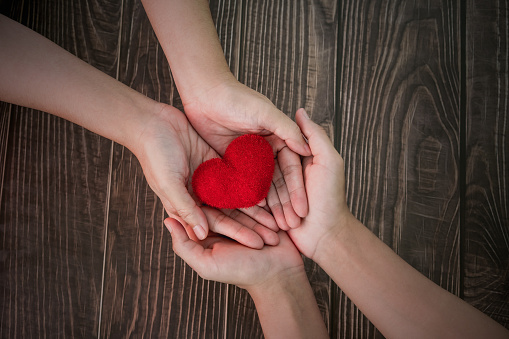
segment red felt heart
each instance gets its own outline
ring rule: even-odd
[[[272,180],[275,164],[271,145],[262,137],[257,135],[247,134],[234,139],[227,148],[222,159],[216,158],[204,162],[195,170],[192,180],[192,185],[194,192],[201,201],[210,206],[229,209],[244,208],[254,206],[267,196]]]

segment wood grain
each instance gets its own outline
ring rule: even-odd
[[[305,107],[313,119],[326,129],[345,159],[348,202],[354,214],[388,245],[423,274],[509,328],[509,255],[508,182],[509,5],[507,1],[334,1],[255,1],[211,0],[210,7],[228,64],[240,81],[269,97],[282,111],[293,117],[296,108]],[[242,289],[201,279],[171,250],[171,239],[162,224],[164,213],[161,203],[146,183],[140,164],[130,151],[71,123],[45,113],[0,102],[0,337],[90,337],[259,338],[263,336],[252,298]],[[165,58],[139,0],[24,0],[0,2],[0,12],[30,27],[92,65],[154,99],[183,108]],[[382,336],[320,268],[306,259],[306,269],[332,338],[373,338]]]
[[[293,117],[298,107],[305,107],[315,122],[319,123],[332,133],[335,102],[335,89],[337,26],[337,3],[333,1],[304,1],[284,2],[262,1],[245,1],[242,6],[239,69],[239,80],[243,83],[267,96],[279,109]],[[246,291],[231,286],[229,294],[227,332],[227,338],[258,338],[263,336],[254,305]],[[309,260],[305,260],[306,269],[321,311],[328,326],[330,316],[331,280],[318,266]]]
[[[0,102],[0,207],[2,203],[2,195],[3,189],[5,168],[7,163],[6,160],[9,144],[8,142],[9,138],[9,128],[11,116],[11,104],[4,102]]]
[[[242,13],[241,8],[243,1],[233,0],[210,0],[209,3],[212,17],[214,21],[220,42],[225,55],[225,58],[233,74],[237,77],[239,72],[240,44],[242,20],[241,13]]]
[[[114,147],[107,244],[107,252],[103,308],[102,337],[137,337],[194,338],[223,338],[226,307],[226,285],[202,279],[172,251],[170,235],[163,225],[164,211],[161,202],[146,182],[141,166],[133,154],[117,143]],[[124,4],[123,13],[122,41],[119,74],[119,79],[131,87],[152,98],[183,109],[164,54],[158,43],[141,3],[133,1]],[[214,15],[223,15],[221,6]]]
[[[345,160],[348,204],[356,216],[404,259],[432,280],[455,294],[459,294],[459,113],[460,39],[459,24],[460,14],[456,3],[441,1],[345,1],[341,3],[339,70],[338,78],[339,90],[338,147]],[[338,294],[342,304],[337,323],[337,337],[370,337],[378,335],[368,321]],[[345,319],[344,312],[351,312]]]
[[[465,151],[466,155],[465,176],[466,181],[464,239],[464,299],[509,329],[509,185],[509,120],[508,116],[509,82],[509,5],[507,1],[491,1],[488,6],[484,1],[469,0],[467,4],[466,31],[466,116]]]
[[[10,118],[6,138],[7,151],[2,155],[3,174],[0,207],[1,243],[1,310],[0,337],[18,338],[45,337],[95,337],[98,329],[102,273],[104,226],[111,142],[73,124],[45,113],[2,103],[2,115]],[[21,1],[2,4],[2,13],[26,25],[102,70],[111,74],[116,68],[116,46],[118,28],[114,1],[104,2],[103,7],[82,1],[49,1]]]

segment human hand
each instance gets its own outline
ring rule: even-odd
[[[249,133],[263,135],[273,148],[277,158],[273,181],[272,185],[266,200],[280,228],[284,230],[299,227],[302,218],[308,214],[308,204],[302,174],[302,168],[299,154],[306,156],[311,154],[309,148],[296,124],[287,116],[275,107],[266,97],[242,84],[230,76],[224,79],[204,90],[192,89],[197,92],[190,96],[183,96],[183,102],[186,115],[200,136],[220,154],[224,154],[229,143],[238,136]]]
[[[143,129],[134,140],[132,150],[139,160],[141,164],[148,183],[161,200],[168,214],[185,225],[187,233],[194,239],[205,239],[210,230],[229,237],[244,245],[254,248],[262,248],[264,243],[274,245],[278,243],[279,239],[274,231],[278,230],[277,224],[270,214],[262,208],[257,206],[247,209],[237,210],[220,210],[199,206],[191,194],[190,178],[195,169],[203,162],[219,156],[196,132],[183,113],[171,106],[161,104],[158,111],[143,125]]]
[[[212,235],[202,241],[194,241],[188,236],[179,222],[171,218],[167,218],[164,223],[171,233],[174,252],[180,257],[204,279],[212,280],[236,285],[247,290],[260,289],[275,282],[290,279],[293,274],[300,275],[304,272],[302,257],[284,230],[277,233],[280,239],[278,246],[265,246],[261,249],[252,249],[220,236]]]
[[[308,140],[313,155],[303,159],[305,185],[309,201],[309,214],[303,219],[301,227],[288,231],[289,235],[301,253],[314,260],[316,252],[322,241],[341,231],[341,225],[352,216],[346,203],[344,165],[343,160],[334,147],[322,127],[314,123],[307,115],[303,109],[299,109],[296,114],[296,121],[302,132]]]

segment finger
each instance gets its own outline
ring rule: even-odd
[[[257,206],[261,207],[265,207],[267,203],[266,204],[266,200],[265,198],[261,200],[257,205]]]
[[[267,111],[262,118],[264,128],[270,131],[285,141],[286,144],[295,152],[301,155],[306,156],[311,155],[311,151],[303,137],[298,125],[289,117],[279,110],[275,108],[273,110]]]
[[[172,186],[172,188],[166,192],[170,203],[176,212],[185,223],[191,226],[198,239],[202,240],[206,238],[208,233],[208,226],[207,219],[201,208],[197,206],[197,205],[185,186],[181,183]]]
[[[163,200],[163,205],[169,217],[176,220],[183,226],[187,233],[189,238],[194,241],[196,242],[201,241],[196,237],[195,233],[189,225],[178,215],[176,211],[167,200],[166,202],[164,199],[160,199]]]
[[[249,208],[241,208],[240,211],[247,215],[259,223],[272,230],[276,232],[280,230],[275,220],[273,215],[272,215],[267,211],[263,208],[258,206],[254,206]]]
[[[185,222],[178,214],[174,213],[169,213],[169,217],[172,219],[174,219],[180,223],[187,233],[188,237],[192,240],[196,242],[200,241],[201,240],[197,238],[195,233],[189,225],[185,223]]]
[[[302,218],[306,217],[308,213],[308,205],[306,192],[304,184],[302,168],[300,156],[292,151],[288,147],[284,147],[278,154],[277,160],[285,181],[286,183],[287,190],[289,194],[292,206],[297,215]]]
[[[322,155],[326,156],[330,156],[332,153],[337,154],[337,152],[332,144],[332,143],[325,131],[321,126],[315,123],[310,119],[305,110],[301,108],[297,111],[296,115],[296,119],[297,123],[305,137],[308,139],[309,143],[313,156],[318,156]]]
[[[164,219],[164,224],[171,233],[172,245],[174,252],[188,264],[193,269],[200,274],[203,267],[214,267],[209,265],[210,257],[206,255],[206,251],[203,246],[191,240],[188,236],[182,225],[176,220],[171,218]]]
[[[267,205],[275,219],[277,224],[279,228],[285,231],[290,230],[290,229],[284,215],[283,207],[280,201],[275,187],[274,182],[272,182],[267,197]]]
[[[313,163],[313,156],[309,156],[304,158],[302,163],[304,176],[306,179],[308,176],[308,172],[310,168],[310,167]]]
[[[161,199],[166,212],[167,213],[169,218],[174,219],[179,222],[186,231],[189,238],[194,241],[199,241],[191,227],[188,226],[185,222],[177,213],[169,201],[162,197]]]
[[[270,245],[274,246],[279,243],[279,238],[276,232],[266,227],[265,225],[261,224],[244,213],[238,210],[222,210],[222,212],[235,221],[257,233],[262,239],[266,245]],[[276,231],[280,230],[276,227]]]
[[[254,231],[234,220],[215,208],[204,207],[203,210],[208,220],[210,226],[210,230],[228,237],[248,247],[259,249],[263,247],[264,243],[263,239]]]
[[[283,210],[285,220],[290,228],[295,228],[300,226],[301,219],[296,213],[293,208],[285,179],[279,167],[278,163],[276,163],[274,173],[273,182],[276,189],[279,200]]]

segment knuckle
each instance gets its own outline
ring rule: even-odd
[[[282,210],[283,207],[280,201],[279,200],[275,202],[269,205],[269,206],[272,211],[277,210]]]
[[[278,178],[274,181],[274,185],[277,191],[278,190],[279,190],[285,187],[286,187],[286,183],[284,178],[283,176]]]
[[[234,220],[236,220],[238,216],[239,216],[241,212],[237,209],[230,211],[229,217]]]
[[[180,208],[176,210],[177,213],[182,219],[187,220],[193,215],[193,209],[191,208],[187,208],[188,207],[184,208]]]
[[[286,210],[291,208],[293,211],[293,207],[290,200],[289,200],[282,202],[283,211],[284,210]]]
[[[299,164],[291,164],[293,165],[288,165],[281,169],[283,176],[290,176],[295,173],[301,173],[302,169],[302,166]]]
[[[226,217],[227,217],[226,215],[222,213],[218,213],[218,214],[214,219],[214,220],[211,225],[213,231],[218,229],[223,222],[225,222]]]

